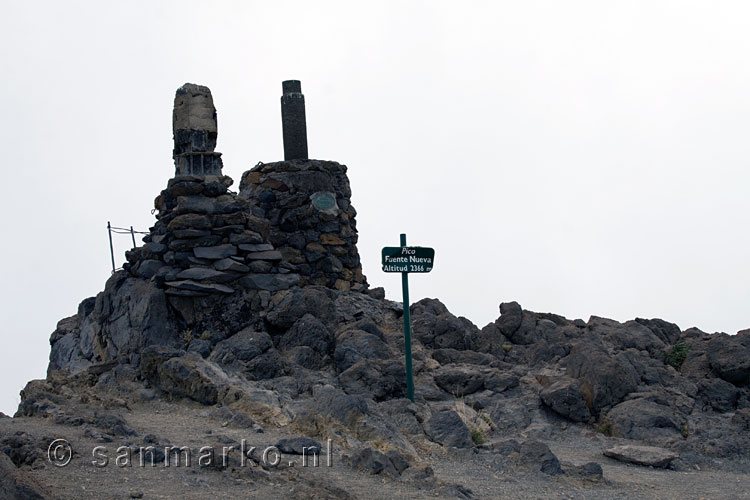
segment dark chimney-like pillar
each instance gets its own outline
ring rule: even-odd
[[[288,161],[300,159],[304,160],[308,159],[308,152],[306,132],[306,124],[304,96],[301,92],[301,83],[297,80],[289,80],[282,82],[283,94],[281,98],[282,119],[284,152],[284,159]]]

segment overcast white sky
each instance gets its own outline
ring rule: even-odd
[[[50,335],[59,319],[74,314],[79,301],[100,291],[111,271],[105,222],[146,230],[152,223],[153,200],[172,175],[171,108],[175,90],[186,81],[210,86],[218,112],[219,141],[226,173],[236,180],[255,163],[281,160],[280,81],[300,78],[306,99],[310,156],[348,164],[358,222],[363,267],[372,286],[385,286],[389,298],[400,301],[400,276],[380,272],[380,247],[396,245],[403,231],[411,244],[436,248],[434,272],[410,278],[412,298],[439,297],[454,314],[467,316],[480,327],[498,317],[498,303],[515,299],[528,309],[587,319],[592,314],[624,321],[638,316],[665,318],[685,328],[732,332],[750,327],[750,64],[750,5],[746,2],[554,2],[259,2],[2,2],[0,21],[0,140],[2,155],[3,240],[0,249],[0,411],[13,414],[24,382],[45,376]],[[130,239],[121,235],[115,239],[118,266]]]

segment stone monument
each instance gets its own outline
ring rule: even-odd
[[[126,252],[127,263],[123,267],[131,276],[154,281],[173,301],[177,297],[203,297],[209,295],[232,295],[238,291],[258,290],[274,292],[296,286],[320,285],[341,290],[367,290],[367,284],[362,272],[357,246],[356,213],[350,202],[351,192],[345,166],[331,161],[308,160],[304,104],[299,81],[288,81],[283,84],[282,110],[286,161],[259,165],[243,175],[239,194],[231,193],[232,178],[222,174],[222,160],[215,150],[218,134],[216,114],[210,90],[204,86],[187,83],[175,92],[173,120],[175,175],[156,199],[157,220],[144,239],[145,245]]]
[[[221,175],[222,164],[221,153],[215,152],[217,137],[217,117],[211,93],[208,87],[187,83],[177,90],[174,101],[173,120],[173,129],[174,147],[173,154],[176,170],[176,175]]]
[[[281,98],[282,121],[284,153],[284,159],[288,161],[293,160],[304,160],[308,159],[308,152],[306,132],[306,127],[305,104],[304,96],[301,92],[301,83],[297,80],[290,80],[282,82],[283,94]]]

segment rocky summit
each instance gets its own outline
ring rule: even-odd
[[[335,162],[307,159],[303,101],[298,82],[284,87],[295,100],[283,113],[294,142],[285,161],[257,165],[242,175],[238,193],[228,190],[234,181],[222,173],[216,113],[209,88],[188,83],[177,90],[173,116],[175,174],[155,199],[156,221],[141,245],[128,252],[122,269],[113,273],[98,296],[83,300],[75,314],[60,321],[50,339],[51,349],[47,379],[28,382],[14,418],[0,417],[2,499],[255,498],[750,498],[750,329],[731,335],[682,329],[666,320],[637,318],[624,323],[593,316],[587,321],[525,310],[517,302],[500,303],[498,319],[482,328],[452,313],[438,299],[426,298],[410,305],[413,339],[415,401],[406,398],[402,303],[386,300],[383,288],[369,288],[358,254],[356,219],[346,167]]]

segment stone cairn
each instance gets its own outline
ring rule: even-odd
[[[356,230],[355,211],[350,202],[350,188],[346,173],[346,166],[330,161],[308,160],[292,160],[259,165],[244,174],[240,184],[240,195],[263,210],[270,223],[269,240],[279,250],[290,269],[301,275],[300,285],[313,284],[336,288],[340,290],[363,290],[368,287],[362,270],[356,244],[358,236]]]
[[[367,284],[362,272],[356,244],[356,213],[350,202],[351,194],[345,166],[334,162],[292,158],[287,161],[257,166],[243,175],[239,195],[228,191],[234,180],[222,174],[221,154],[214,151],[217,137],[217,118],[210,90],[202,85],[186,84],[176,91],[173,119],[175,175],[156,199],[157,221],[144,238],[145,245],[126,252],[127,263],[122,267],[133,276],[153,280],[171,296],[204,296],[212,294],[232,294],[239,289],[278,291],[297,285],[315,284],[345,290],[367,290]],[[282,117],[292,116],[299,130],[299,114],[288,113]],[[306,157],[306,135],[295,134],[295,141],[304,140]],[[302,101],[302,121],[304,126],[304,101]],[[296,87],[284,82],[284,89]]]

